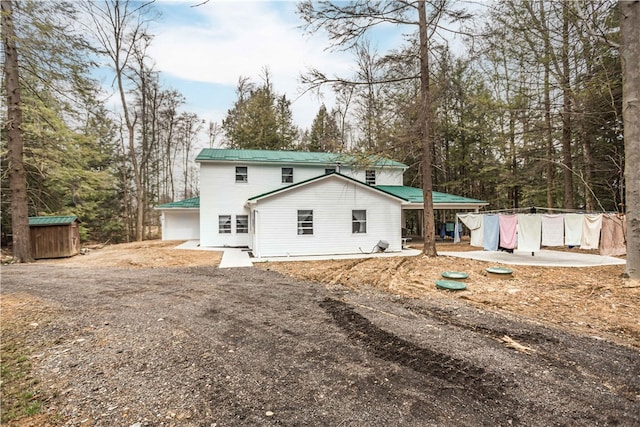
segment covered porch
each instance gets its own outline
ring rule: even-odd
[[[482,207],[487,206],[488,202],[476,199],[445,193],[433,191],[432,196],[434,209],[435,229],[436,236],[443,240],[454,239],[455,213],[468,212],[479,212]],[[419,240],[424,239],[424,202],[422,189],[408,186],[383,186],[376,186],[385,191],[406,199],[410,202],[403,205],[401,222],[403,238]]]

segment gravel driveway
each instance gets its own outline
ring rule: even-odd
[[[32,362],[44,391],[54,397],[48,408],[60,425],[130,426],[135,425],[163,426],[306,425],[336,426],[621,425],[640,425],[640,355],[637,349],[616,345],[596,337],[580,336],[470,307],[462,301],[444,303],[434,299],[407,299],[371,290],[361,292],[296,281],[272,271],[251,268],[221,270],[211,267],[127,270],[34,264],[2,267],[2,295],[28,295],[51,309],[53,320],[36,325],[28,338],[36,350]]]

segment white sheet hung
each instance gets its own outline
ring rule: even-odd
[[[564,217],[560,214],[544,214],[541,216],[542,236],[541,242],[542,246],[549,246],[551,247],[564,245]]]
[[[477,247],[483,247],[483,214],[458,214],[457,216],[463,223],[466,227],[470,229],[471,233],[470,245]]]
[[[564,244],[568,246],[580,246],[582,237],[582,232],[583,214],[568,213],[564,215]]]
[[[582,237],[580,245],[580,249],[599,249],[600,234],[602,223],[602,214],[583,214],[582,233]]]
[[[532,252],[536,252],[540,250],[541,232],[541,216],[534,214],[518,214],[518,245],[517,249],[520,251]]]

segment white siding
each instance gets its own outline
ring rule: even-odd
[[[375,185],[396,185],[400,186],[403,185],[403,170],[394,168],[395,169],[387,168],[380,169],[370,168],[366,168],[353,171],[349,170],[349,174],[345,173],[347,175],[357,180],[362,182],[366,182],[366,170],[376,170],[376,180]]]
[[[237,234],[235,228],[235,221],[236,215],[249,215],[249,210],[245,205],[249,198],[285,187],[292,183],[282,183],[281,168],[286,167],[292,167],[294,183],[304,181],[324,174],[328,166],[320,165],[315,166],[288,164],[258,164],[237,162],[202,162],[200,166],[200,236],[201,246],[252,246],[250,234]],[[379,169],[376,179],[376,184],[383,185],[402,185],[402,178],[403,170],[398,168]],[[232,215],[232,234],[219,234],[218,229],[218,219],[219,215]],[[340,172],[345,175],[365,182],[365,170],[352,170],[348,167],[342,166]],[[246,166],[248,170],[248,182],[235,183],[235,166]],[[321,200],[324,195],[319,195]],[[326,203],[331,206],[331,201]]]
[[[172,211],[164,210],[162,213],[162,240],[194,240],[200,238],[200,215],[198,211]]]
[[[370,252],[380,240],[386,240],[390,245],[388,251],[401,251],[401,202],[351,182],[336,177],[317,182],[277,195],[260,200],[256,203],[257,243],[253,249],[257,257],[326,254],[324,255]],[[297,211],[299,210],[313,209],[314,235],[297,235]],[[352,210],[367,210],[367,233],[352,233]]]

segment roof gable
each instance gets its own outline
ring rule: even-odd
[[[337,164],[348,165],[362,165],[362,167],[372,166],[377,167],[389,167],[406,169],[408,166],[404,164],[381,156],[371,155],[364,155],[360,156],[342,153],[309,152],[293,151],[259,150],[227,149],[220,149],[204,148],[196,158],[196,162],[221,161],[256,163],[272,163],[317,165],[334,166]]]
[[[39,216],[35,217],[29,217],[29,226],[45,226],[64,225],[68,225],[78,220],[77,216]]]
[[[265,193],[251,197],[248,200],[252,202],[286,192],[307,185],[311,183],[333,178],[337,178],[354,183],[357,185],[375,192],[381,193],[386,196],[404,201],[408,201],[408,199],[396,194],[386,191],[379,187],[369,185],[350,177],[336,172],[322,175],[281,188]]]

